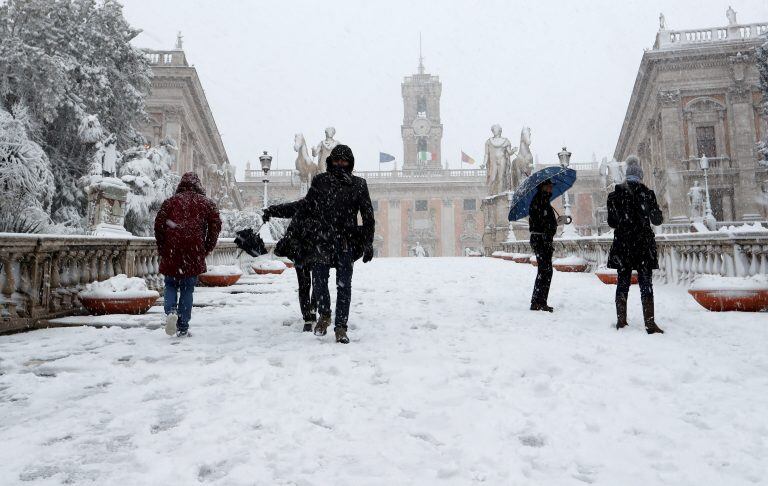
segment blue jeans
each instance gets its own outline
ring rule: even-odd
[[[174,313],[178,314],[179,318],[177,322],[177,327],[179,331],[187,331],[191,317],[194,289],[197,283],[197,277],[175,277],[165,276],[164,299],[164,308],[166,315]]]
[[[339,261],[336,267],[336,276],[337,296],[335,320],[335,328],[341,328],[346,329],[348,320],[351,301],[353,267],[354,263],[350,254],[346,253],[342,253],[339,257]],[[330,317],[331,313],[331,303],[328,285],[330,270],[331,266],[324,264],[316,264],[312,271],[312,279],[313,297],[316,302],[319,315],[322,317]]]

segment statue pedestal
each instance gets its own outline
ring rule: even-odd
[[[87,227],[89,233],[95,236],[105,236],[128,237],[133,236],[124,228],[125,208],[127,196],[130,191],[129,187],[119,179],[111,177],[92,177],[90,183],[85,188],[88,198]]]

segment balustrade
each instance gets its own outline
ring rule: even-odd
[[[160,291],[163,287],[163,278],[159,271],[159,258],[154,238],[115,239],[73,236],[5,234],[0,237],[0,332],[5,332],[35,327],[49,319],[82,311],[77,295],[89,282],[105,280],[121,273],[145,279],[149,288]],[[239,251],[231,239],[221,239],[213,252],[206,258],[209,265],[236,265],[245,270],[254,259]]]

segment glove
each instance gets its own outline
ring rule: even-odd
[[[564,225],[571,224],[572,220],[572,218],[568,216],[562,215],[558,216],[557,217],[557,225],[559,226]]]
[[[369,245],[364,249],[363,256],[363,263],[367,263],[371,261],[373,258],[374,254],[373,247]]]
[[[271,216],[272,216],[270,211],[269,208],[268,208],[263,211],[262,219],[264,223],[268,222],[271,218]]]

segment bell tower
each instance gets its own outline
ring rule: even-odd
[[[421,36],[420,38],[420,50],[418,70],[416,74],[405,77],[401,85],[404,108],[404,116],[401,128],[404,149],[403,170],[434,169],[442,169],[441,154],[441,145],[443,130],[440,117],[440,99],[442,86],[438,76],[434,76],[426,73],[421,52]]]

